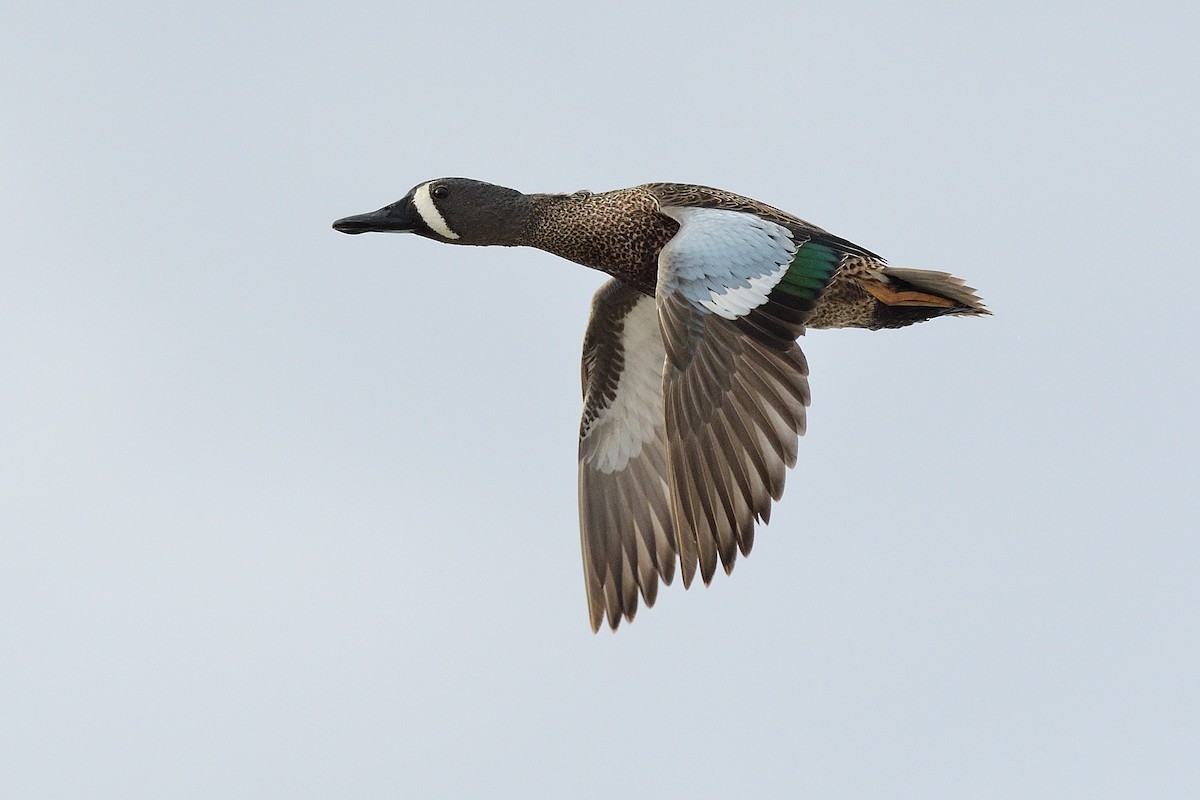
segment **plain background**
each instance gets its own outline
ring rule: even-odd
[[[170,4],[10,4],[0,16],[1,267],[0,325],[0,794],[7,798],[647,797],[998,798],[1200,796],[1200,660],[1197,429],[1198,14],[1193,3],[863,3]],[[771,202],[908,266],[954,271],[980,290],[994,318],[940,320],[896,332],[813,331],[805,338],[814,398],[799,463],[752,556],[708,589],[673,589],[616,635],[588,631],[578,549],[575,473],[580,341],[598,274],[535,251],[452,248],[411,237],[339,236],[331,220],[392,202],[421,180],[461,174],[533,191],[606,190],[658,179],[712,184]]]

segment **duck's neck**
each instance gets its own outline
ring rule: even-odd
[[[523,196],[525,221],[521,244],[535,247],[560,255],[557,246],[567,239],[572,238],[571,234],[577,231],[579,220],[586,215],[584,200],[586,196],[583,192],[573,194],[532,194]]]
[[[539,248],[569,260],[610,274],[648,294],[652,294],[657,272],[657,253],[678,227],[673,220],[656,213],[656,201],[630,189],[604,193],[544,194],[527,195],[527,226],[519,243]]]

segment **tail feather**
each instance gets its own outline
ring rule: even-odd
[[[964,280],[949,273],[936,271],[889,267],[882,269],[884,275],[901,285],[951,301],[955,307],[945,313],[968,315],[988,315],[992,312],[987,310],[974,288],[966,285]]]
[[[816,307],[805,323],[808,328],[833,328],[856,327],[875,330],[902,327],[946,315],[979,316],[991,314],[975,291],[960,278],[946,272],[890,267],[879,261],[853,256],[844,256],[837,274],[818,302]]]

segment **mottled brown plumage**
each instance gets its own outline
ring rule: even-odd
[[[612,628],[635,615],[639,599],[652,606],[660,579],[669,585],[679,565],[686,586],[697,573],[707,585],[719,564],[727,571],[752,548],[756,524],[769,520],[771,504],[782,496],[786,470],[794,464],[809,402],[808,365],[796,341],[806,327],[895,328],[945,314],[988,314],[971,288],[947,273],[889,267],[878,255],[772,206],[727,191],[696,185],[653,183],[605,193],[528,194],[467,179],[449,178],[419,184],[405,198],[374,213],[339,220],[334,227],[344,232],[406,231],[447,243],[535,247],[614,276],[595,295],[583,351],[584,409],[580,426],[579,475],[581,542],[590,621],[594,630],[606,619]]]
[[[805,325],[814,328],[859,327],[873,329],[899,327],[945,314],[971,315],[988,313],[969,288],[955,294],[950,305],[943,304],[938,285],[929,287],[926,304],[918,302],[900,307],[890,305],[863,287],[869,285],[888,287],[901,283],[881,257],[793,215],[753,199],[711,187],[671,183],[653,183],[601,193],[581,191],[570,194],[530,194],[525,226],[518,237],[503,244],[532,246],[611,275],[646,294],[654,295],[657,280],[659,252],[678,230],[678,223],[659,212],[665,206],[725,209],[747,213],[788,226],[797,232],[835,243],[844,254],[841,267]],[[950,278],[946,273],[925,273]]]
[[[678,229],[678,223],[658,213],[659,203],[653,194],[641,187],[602,193],[578,192],[568,195],[542,194],[531,195],[527,229],[518,244],[536,247],[583,265],[606,272],[645,293],[653,295],[657,272],[657,255]]]

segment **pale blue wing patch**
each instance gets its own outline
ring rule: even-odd
[[[749,213],[720,209],[669,207],[660,210],[680,222],[680,229],[660,253],[656,300],[667,359],[663,376],[663,406],[666,423],[667,473],[671,502],[671,522],[685,587],[698,572],[707,585],[719,563],[729,572],[738,553],[749,553],[756,523],[768,519],[772,501],[781,497],[786,469],[795,463],[799,435],[803,432],[808,395],[807,366],[786,319],[777,322],[784,338],[776,334],[764,342],[742,326],[764,311],[772,291],[786,275],[800,246],[787,228]]]
[[[660,291],[681,296],[698,308],[731,320],[742,316],[766,302],[771,292],[787,272],[799,246],[786,227],[746,212],[718,209],[667,206],[661,209],[662,213],[680,222],[680,229],[660,253]]]

